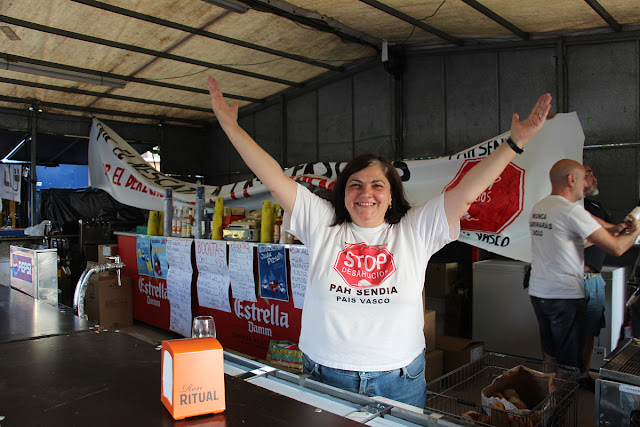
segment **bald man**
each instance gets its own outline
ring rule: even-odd
[[[537,203],[533,208],[530,218],[530,228],[532,240],[532,263],[529,292],[533,307],[538,321],[544,360],[553,372],[557,364],[574,367],[584,372],[585,318],[586,303],[583,285],[584,253],[585,245],[595,244],[611,255],[620,256],[631,247],[640,231],[635,222],[629,225],[629,233],[613,236],[586,211],[581,203],[586,185],[584,165],[569,159],[564,159],[555,163],[550,171],[552,190],[551,194]],[[566,374],[559,369],[558,376]]]

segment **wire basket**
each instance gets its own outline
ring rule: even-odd
[[[540,372],[552,372],[551,368],[545,362],[495,353],[487,353],[479,359],[463,366],[427,384],[427,394],[426,409],[456,418],[464,425],[479,425],[512,427],[561,426],[577,426],[577,394],[579,369],[561,365],[562,378],[555,377],[554,381],[555,391],[549,395],[526,415],[506,411],[502,411],[482,405],[481,391],[506,371],[521,365]],[[474,411],[480,414],[487,414],[494,410],[491,421],[473,421],[462,416],[469,411]]]

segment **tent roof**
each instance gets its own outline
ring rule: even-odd
[[[412,49],[464,48],[528,41],[555,40],[564,35],[617,33],[635,30],[640,22],[640,8],[635,0],[549,0],[527,1],[499,0],[385,0],[381,2],[373,0],[237,0],[248,9],[245,13],[232,12],[216,5],[214,0],[164,0],[142,1],[118,0],[22,0],[0,2],[0,108],[20,109],[36,104],[48,112],[147,123],[168,122],[196,124],[212,120],[206,82],[207,74],[215,75],[227,96],[238,101],[241,107],[258,104],[287,90],[304,87],[325,76],[339,75],[365,61],[379,60],[384,46]],[[104,82],[114,78],[125,86],[117,88],[27,73],[26,68],[46,66],[55,73],[78,72],[100,78]]]

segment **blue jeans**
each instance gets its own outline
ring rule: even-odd
[[[604,313],[605,309],[605,291],[606,283],[600,274],[596,276],[583,279],[583,284],[587,300],[586,315],[586,334],[589,336],[599,336],[601,329],[606,326]]]
[[[380,396],[422,408],[424,407],[426,401],[425,356],[425,350],[405,367],[393,370],[368,372],[342,370],[328,367],[318,364],[303,353],[303,372],[312,376],[313,379],[329,385],[353,392],[369,396]]]
[[[583,356],[585,344],[585,323],[586,299],[546,299],[530,296],[534,311],[537,318],[543,351],[546,356],[556,359],[557,363],[578,368],[581,373],[584,369],[584,361]]]

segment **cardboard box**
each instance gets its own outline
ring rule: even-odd
[[[431,351],[435,349],[436,323],[436,312],[433,310],[425,310],[424,315],[424,332],[426,348],[427,352]]]
[[[245,207],[233,206],[231,206],[231,215],[238,216],[245,216]]]
[[[469,289],[457,288],[456,291],[449,294],[446,299],[446,306],[444,318],[444,335],[460,337],[466,337],[471,336],[472,326],[472,304]]]
[[[225,206],[224,208],[223,215],[226,216],[245,216],[245,209],[244,207],[232,206]]]
[[[161,400],[174,419],[178,420],[187,417],[223,412],[226,408],[224,378],[224,359],[222,346],[215,338],[207,337],[162,341]]]
[[[438,349],[434,349],[425,353],[425,360],[426,364],[425,369],[425,376],[427,382],[433,381],[443,375],[443,351]]]
[[[430,261],[426,270],[425,287],[427,297],[444,298],[449,292],[450,287],[460,278],[460,262],[438,262]]]
[[[446,300],[441,298],[426,297],[425,302],[425,310],[433,310],[436,312],[436,316],[435,333],[438,335],[445,335],[445,328]]]
[[[443,368],[444,374],[468,363],[473,362],[481,358],[484,352],[483,342],[473,341],[468,339],[443,335],[436,335],[436,348],[443,351]]]
[[[119,254],[118,249],[118,244],[104,244],[98,246],[98,263],[103,264],[108,263],[112,263],[116,262],[112,259],[107,258],[112,257]]]
[[[133,323],[132,292],[132,281],[130,276],[121,275],[121,286],[118,285],[117,276],[114,274],[107,276],[102,276],[91,277],[87,286],[85,301],[85,311],[90,321],[106,328],[129,325]]]

